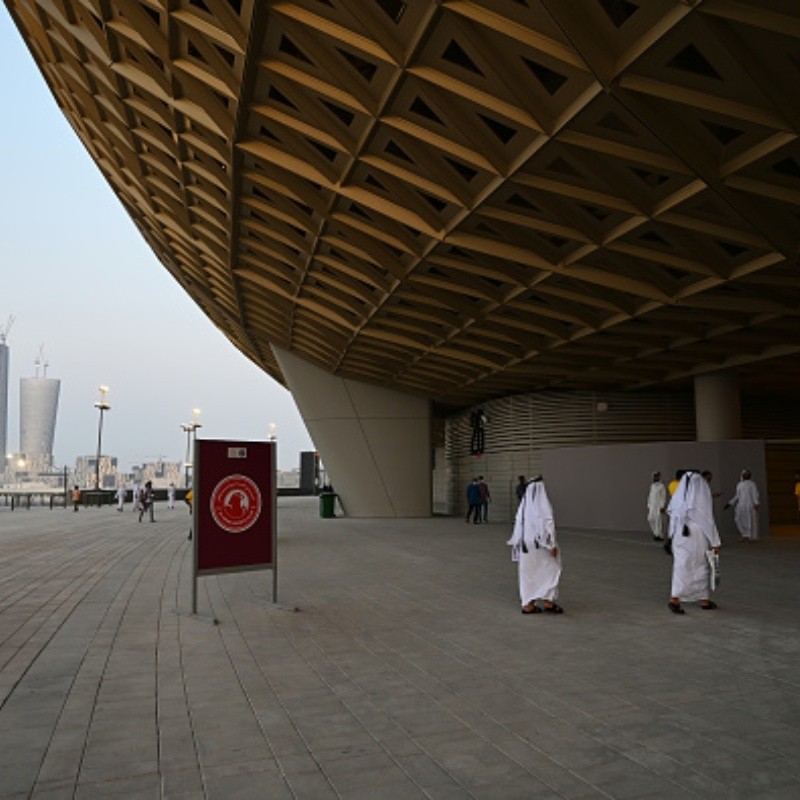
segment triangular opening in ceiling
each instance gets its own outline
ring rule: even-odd
[[[420,97],[416,97],[409,107],[409,110],[418,115],[424,118],[438,123],[443,125],[442,121],[434,112]]]
[[[449,43],[442,54],[443,59],[485,78],[484,74],[472,60],[463,48],[453,38]]]
[[[337,48],[337,50],[356,72],[362,76],[367,82],[371,81],[377,71],[377,66],[355,54],[348,51]]]
[[[743,135],[743,131],[732,127],[704,120],[701,120],[702,124],[705,126],[718,142],[724,146],[732,142]]]
[[[349,127],[355,117],[354,113],[339,105],[327,100],[322,100],[322,102],[328,109],[334,115],[347,126]]]
[[[487,127],[503,144],[507,144],[516,134],[516,130],[508,126],[482,114],[478,114],[479,117]]]
[[[523,61],[547,92],[552,96],[567,82],[567,78],[559,73],[543,65],[523,57]]]
[[[697,75],[718,80],[722,80],[721,76],[701,52],[694,44],[689,44],[669,61],[667,62],[667,66]]]
[[[279,51],[298,59],[308,64],[312,64],[312,62],[290,38],[284,34],[281,37],[279,45]]]
[[[628,0],[597,0],[607,16],[617,29],[621,28],[639,9],[638,5]]]

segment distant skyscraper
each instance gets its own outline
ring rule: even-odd
[[[0,341],[0,455],[2,459],[0,470],[2,473],[2,468],[5,464],[5,459],[8,452],[7,445],[8,401],[9,358],[10,354],[9,348],[5,343],[5,336],[3,335]]]
[[[20,383],[20,451],[29,457],[36,456],[48,456],[52,459],[55,428],[60,387],[60,380],[37,376],[33,378],[21,378]]]

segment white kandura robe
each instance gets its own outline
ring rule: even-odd
[[[758,490],[755,483],[752,479],[743,479],[737,484],[735,496],[728,503],[734,507],[734,520],[740,533],[743,538],[757,540],[759,536],[758,513],[755,507],[760,503]]]
[[[123,509],[126,492],[124,486],[119,486],[121,487],[117,487],[116,493],[116,497],[118,505],[118,509]]]
[[[557,546],[552,509],[542,481],[529,483],[518,507],[515,521],[514,532],[508,544],[512,546],[512,557],[518,561],[518,572],[520,599],[522,606],[539,599],[554,602],[558,596],[558,589],[562,568],[560,551],[555,558],[550,551]],[[522,546],[523,540],[528,551],[523,553]]]
[[[683,477],[669,506],[670,520],[669,535],[672,541],[673,565],[671,596],[687,602],[708,599],[711,593],[710,578],[710,568],[706,554],[708,550],[721,545],[719,534],[713,519],[711,491],[705,479],[698,473],[692,473]],[[684,525],[688,526],[689,536],[682,535]]]
[[[667,491],[666,487],[661,481],[651,483],[647,502],[648,520],[654,537],[663,538],[665,528],[664,517],[661,510],[665,508],[667,501]]]

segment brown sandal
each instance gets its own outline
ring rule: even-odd
[[[521,612],[523,614],[533,614],[542,613],[542,609],[538,606],[534,604],[529,603],[522,607]]]

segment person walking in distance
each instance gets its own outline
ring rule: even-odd
[[[184,501],[188,508],[190,516],[193,512],[193,492],[192,488],[189,488],[186,493],[184,497]],[[192,540],[193,528],[193,523],[189,528],[188,540]]]
[[[74,512],[78,512],[81,499],[81,491],[78,485],[75,485],[71,492],[71,496],[73,507]]]
[[[488,508],[491,500],[491,496],[488,485],[481,474],[478,479],[480,506],[480,517],[482,522],[488,523]]]
[[[682,477],[687,470],[681,469],[676,470],[674,479],[668,484],[668,492],[670,497],[674,496],[675,492],[676,491]]]
[[[175,485],[172,481],[168,486],[167,493],[167,506],[169,510],[173,510],[175,507],[175,502],[176,490]]]
[[[713,477],[713,473],[709,470],[703,470],[701,474],[703,478],[707,481],[711,490],[713,500],[721,496],[723,494],[720,492],[714,492],[712,485]]]
[[[759,518],[760,502],[759,493],[750,471],[745,468],[741,473],[740,480],[736,488],[735,494],[724,508],[734,507],[734,520],[740,533],[741,541],[759,541]]]
[[[150,523],[155,522],[154,515],[154,494],[152,485],[152,481],[148,480],[145,484],[140,496],[140,505],[139,522],[142,522],[143,515],[147,511],[149,511]]]
[[[657,471],[653,473],[647,501],[647,518],[651,528],[654,541],[663,541],[664,537],[665,521],[664,515],[666,510],[667,502],[667,489],[661,479],[661,473]]]
[[[115,494],[117,502],[117,512],[123,512],[124,508],[124,503],[126,494],[126,490],[124,484],[121,484],[117,486]]]
[[[468,485],[466,489],[467,505],[468,506],[465,521],[470,522],[470,517],[475,524],[479,524],[480,520],[480,490],[477,476]]]

